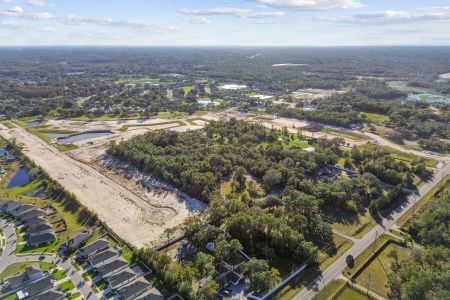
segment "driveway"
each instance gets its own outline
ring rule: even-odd
[[[79,291],[80,291],[84,298],[88,300],[98,300],[98,298],[80,275],[72,265],[69,260],[64,260],[55,255],[37,255],[33,254],[29,255],[17,256],[14,254],[17,243],[17,237],[15,231],[14,226],[1,219],[0,222],[0,227],[3,231],[6,238],[6,244],[5,249],[0,259],[0,273],[2,273],[8,266],[12,264],[30,261],[43,261],[51,263],[57,263],[59,268],[63,269],[69,276],[71,280]]]

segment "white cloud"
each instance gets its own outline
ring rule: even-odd
[[[269,12],[265,11],[261,12],[250,9],[230,7],[214,7],[216,8],[196,9],[181,9],[180,11],[185,14],[206,16],[221,15],[228,15],[235,16],[243,18],[266,18],[279,17],[284,15],[284,13],[279,11]]]
[[[26,3],[32,6],[38,7],[45,6],[45,1],[43,0],[27,0],[27,2]]]
[[[0,3],[9,3],[13,2],[13,0],[0,0]]]
[[[19,6],[14,6],[16,7],[13,7],[9,9],[4,13],[14,15],[19,15],[23,14],[24,10]]]
[[[201,18],[192,18],[188,20],[189,23],[194,24],[210,24],[211,22],[212,21],[204,17],[199,17]]]
[[[342,23],[361,24],[380,24],[403,23],[410,23],[430,21],[450,21],[450,7],[430,7],[426,8],[419,8],[408,11],[400,11],[390,10],[370,12],[351,16],[337,17],[330,17],[322,18],[320,19],[325,20]]]
[[[267,6],[278,8],[294,9],[301,10],[325,10],[344,9],[359,8],[367,6],[359,0],[246,0],[249,1],[261,3]]]

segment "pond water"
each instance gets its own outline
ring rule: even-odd
[[[57,143],[61,145],[71,144],[74,143],[82,141],[88,139],[96,138],[97,137],[104,136],[112,134],[112,132],[110,131],[93,131],[91,132],[86,132],[78,134],[70,135],[65,137],[61,137],[57,139]]]
[[[197,104],[198,103],[201,105],[207,106],[208,105],[219,105],[220,103],[215,101],[203,100],[197,100]]]
[[[45,135],[53,139],[61,138],[64,137],[68,136],[68,134],[54,133],[45,133]]]
[[[6,156],[8,158],[14,158],[14,157],[8,150],[4,149],[0,149],[0,157],[2,157]]]
[[[30,178],[29,173],[27,169],[23,167],[20,167],[16,172],[9,182],[7,186],[7,188],[13,188],[18,186],[22,186],[27,184],[30,183]]]
[[[431,94],[412,94],[408,95],[408,100],[415,101],[423,101],[429,103],[445,103],[450,104],[450,97],[443,96],[439,95]]]
[[[25,122],[27,125],[32,126],[36,126],[42,123],[42,120],[35,120],[31,121]]]

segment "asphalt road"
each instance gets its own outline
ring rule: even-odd
[[[346,258],[349,254],[356,258],[366,249],[381,235],[387,231],[394,225],[397,220],[411,208],[413,207],[415,203],[433,188],[439,181],[450,173],[450,164],[446,164],[442,169],[438,170],[432,180],[425,184],[414,194],[410,195],[405,203],[393,211],[390,215],[383,219],[381,223],[376,226],[362,238],[355,241],[353,246],[324,271],[322,272],[321,276],[316,278],[305,288],[292,299],[296,300],[307,300],[311,299],[323,288],[329,283],[340,275],[347,265]]]
[[[17,256],[14,254],[17,243],[17,238],[14,227],[2,219],[0,222],[0,227],[3,231],[6,238],[6,245],[3,253],[0,259],[0,273],[2,273],[9,265],[22,262],[31,261],[43,261],[51,263],[57,263],[60,268],[66,271],[71,280],[82,294],[85,299],[90,300],[98,300],[98,298],[80,275],[72,265],[69,260],[64,261],[63,259],[55,255],[31,255]]]

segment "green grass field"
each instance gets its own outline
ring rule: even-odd
[[[139,124],[127,125],[123,125],[119,130],[119,131],[124,132],[129,131],[127,130],[131,127],[147,127],[150,129],[155,126],[165,125],[172,124],[177,125],[173,127],[179,126],[183,126],[186,125],[183,121],[179,120],[175,120],[173,121],[161,122],[157,123],[147,124]]]
[[[359,141],[366,140],[370,139],[368,138],[362,134],[351,132],[344,131],[336,129],[330,128],[323,128],[321,131],[325,133],[326,133],[340,137],[351,139]]]
[[[64,282],[57,286],[60,287],[63,292],[66,292],[71,290],[75,288],[75,284],[71,281],[69,280]]]
[[[388,298],[388,292],[389,290],[387,286],[388,282],[388,275],[391,271],[390,267],[394,260],[388,256],[391,251],[396,251],[399,257],[399,261],[409,258],[409,251],[403,247],[397,245],[393,243],[391,243],[366,267],[364,269],[355,279],[357,283],[386,298]]]
[[[67,277],[68,276],[66,272],[63,270],[58,269],[57,271],[52,274],[53,278],[58,281],[62,279]]]
[[[185,96],[192,90],[196,87],[193,85],[189,86],[186,86],[181,88],[181,89],[183,92]]]
[[[389,120],[389,117],[386,115],[371,113],[365,113],[364,111],[364,113],[366,116],[366,120],[373,123],[381,123]],[[361,112],[360,116],[362,114]]]

